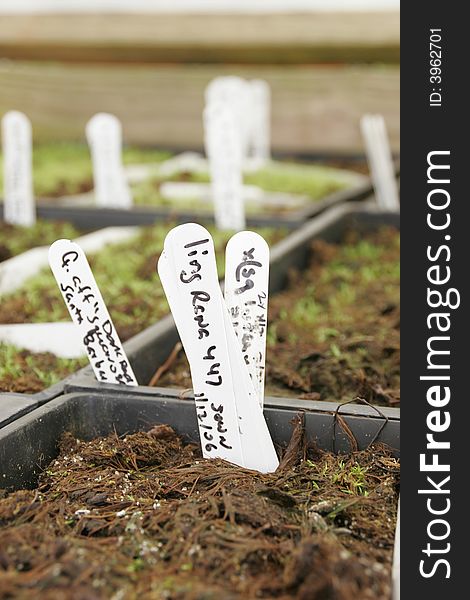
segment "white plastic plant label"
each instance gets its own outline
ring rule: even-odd
[[[53,243],[49,250],[49,263],[72,319],[79,329],[88,357],[98,381],[103,382],[130,385],[138,385],[135,377],[96,282],[86,257],[80,246],[71,240],[61,239]]]
[[[235,119],[237,132],[239,137],[243,163],[245,163],[248,154],[250,139],[250,132],[252,120],[252,96],[250,84],[243,78],[236,76],[221,76],[213,79],[206,88],[205,94],[206,106],[210,106],[213,104],[220,104],[232,111]]]
[[[226,253],[225,276],[225,301],[229,311],[232,324],[238,339],[245,364],[251,378],[259,404],[263,408],[264,396],[268,297],[269,275],[269,247],[265,240],[257,233],[244,231],[233,236],[227,244]]]
[[[239,417],[242,447],[244,458],[243,466],[262,472],[272,472],[277,469],[279,462],[264,416],[262,408],[259,403],[251,377],[244,361],[228,310],[224,310],[225,332],[229,349],[229,355],[233,379],[235,386],[235,398]],[[220,291],[221,302],[224,303],[222,292]]]
[[[361,119],[361,130],[364,141],[373,184],[378,205],[383,209],[395,211],[399,210],[399,199],[398,188],[394,172],[393,162],[384,119],[382,115],[364,115]]]
[[[122,129],[120,121],[113,115],[105,113],[98,113],[91,118],[86,127],[86,136],[90,148],[93,166],[94,188],[96,204],[101,207],[130,209],[133,203],[130,190],[122,163]]]
[[[209,160],[209,168],[211,180],[211,191],[214,204],[214,210],[215,222],[218,229],[238,231],[245,228],[245,214],[243,196],[242,157],[240,138],[233,111],[229,108],[221,104],[211,104],[204,110],[204,120],[206,152]]]
[[[4,181],[4,220],[8,223],[27,227],[34,226],[36,219],[36,214],[33,190],[32,169],[32,131],[31,124],[27,116],[17,111],[9,111],[2,118],[3,175]]]
[[[186,224],[175,228],[167,236],[162,254],[158,263],[158,272],[190,365],[203,455],[207,458],[219,457],[239,465],[265,472],[277,468],[277,457],[247,371],[244,367],[240,349],[233,330],[218,282],[213,241],[208,231],[200,225]]]
[[[223,307],[220,301],[220,290],[217,274],[213,242],[209,232],[201,226],[194,224],[185,224],[171,230],[165,239],[164,250],[158,262],[158,272],[189,362],[196,401],[196,409],[203,453],[204,457],[219,457],[238,464],[243,464],[243,459],[238,420],[223,321]]]
[[[265,80],[256,79],[249,82],[251,90],[252,102],[250,134],[250,145],[251,157],[256,167],[260,168],[270,161],[271,155],[271,133],[270,129],[271,113],[271,96],[269,84]]]

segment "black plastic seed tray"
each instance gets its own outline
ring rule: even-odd
[[[151,393],[131,393],[119,386],[102,386],[93,391],[70,393],[57,398],[10,423],[0,430],[0,488],[17,489],[35,486],[38,475],[57,454],[58,442],[63,432],[71,432],[75,437],[87,440],[116,431],[119,435],[148,429],[157,423],[168,424],[189,440],[197,442],[199,438],[193,399],[181,400],[177,391],[154,388]],[[274,443],[278,446],[286,447],[292,432],[292,419],[301,411],[305,416],[305,427],[307,440],[317,443],[320,448],[342,453],[351,451],[351,432],[361,450],[375,440],[388,444],[398,456],[400,447],[399,414],[398,409],[385,409],[379,412],[369,406],[349,405],[341,407],[332,403],[276,398],[266,398],[265,415]],[[350,431],[346,433],[334,414],[339,410]]]
[[[40,201],[37,205],[37,216],[42,219],[69,222],[79,229],[86,230],[114,226],[132,226],[149,225],[159,221],[182,223],[189,222],[197,222],[203,224],[209,224],[214,222],[213,211],[181,210],[168,207],[134,206],[130,209],[109,209],[105,208],[65,206],[52,201]],[[247,215],[247,227],[284,227],[288,229],[295,229],[311,218],[331,207],[345,202],[362,200],[368,197],[373,191],[371,181],[367,179],[349,188],[335,192],[317,201],[313,201],[307,206],[287,212],[278,213],[266,210],[264,214],[252,215]],[[0,204],[0,219],[3,218],[3,204]]]

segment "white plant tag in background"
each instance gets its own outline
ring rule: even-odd
[[[259,404],[263,408],[265,372],[269,273],[269,247],[265,240],[257,233],[247,231],[243,231],[232,237],[227,245],[225,267],[225,300],[234,330],[237,336],[245,364],[251,378]]]
[[[252,116],[252,96],[250,84],[243,78],[236,76],[221,76],[213,79],[206,88],[205,94],[206,106],[210,106],[213,104],[220,104],[232,111],[235,119],[237,133],[239,137],[242,156],[242,165],[246,160],[248,153],[250,138],[250,132]]]
[[[385,121],[382,115],[364,115],[361,119],[360,124],[365,146],[373,184],[378,205],[385,210],[399,210],[399,198],[397,182],[395,176],[391,151],[386,130]]]
[[[32,169],[32,131],[31,124],[27,116],[17,111],[9,111],[2,117],[2,132],[4,187],[4,221],[13,225],[19,225],[28,227],[34,225],[36,221],[36,214],[33,190]]]
[[[267,82],[259,79],[249,81],[251,90],[252,102],[250,134],[250,145],[251,157],[256,167],[260,168],[270,161],[271,155],[270,147],[271,143],[270,121],[271,119],[271,105],[270,88]]]
[[[158,263],[158,272],[190,365],[203,455],[207,458],[218,457],[239,465],[265,472],[277,468],[277,457],[250,379],[244,366],[240,348],[236,339],[221,292],[217,274],[213,241],[208,231],[200,225],[186,224],[175,228],[167,236],[162,254]]]
[[[53,243],[49,250],[49,263],[72,319],[80,331],[91,364],[97,380],[101,382],[138,385],[135,377],[96,282],[85,255],[80,246],[73,241],[62,239]]]
[[[122,163],[122,129],[120,121],[113,115],[105,113],[98,113],[89,120],[86,127],[86,135],[92,157],[95,199],[98,206],[112,208],[130,208],[133,203],[130,190]]]
[[[239,133],[233,111],[221,104],[212,104],[207,106],[204,112],[205,143],[209,164],[212,196],[214,204],[214,210],[215,222],[218,229],[239,231],[245,228],[245,215],[243,195],[242,158]]]

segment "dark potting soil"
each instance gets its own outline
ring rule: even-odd
[[[309,267],[301,272],[291,272],[289,284],[286,290],[270,298],[269,303],[266,373],[266,394],[276,396],[293,396],[308,399],[341,402],[362,399],[370,403],[395,407],[399,406],[400,365],[399,334],[400,319],[399,298],[399,233],[392,228],[382,228],[376,233],[365,236],[352,232],[347,235],[342,244],[332,244],[321,241],[314,241]],[[156,385],[188,388],[192,386],[188,364],[183,351],[159,379],[151,383]]]
[[[0,343],[0,392],[31,393],[39,392],[71,374],[73,372],[86,365],[86,358],[78,359],[64,359],[47,352],[33,353],[27,350],[22,350]]]
[[[63,437],[59,457],[43,472],[37,489],[0,493],[0,597],[50,600],[149,599],[193,600],[263,598],[325,600],[389,600],[391,592],[391,570],[399,481],[399,463],[385,447],[377,445],[368,450],[340,456],[320,451],[303,440],[301,419],[297,420],[293,438],[276,473],[264,475],[218,460],[202,460],[198,446],[185,444],[168,426],[158,425],[146,433],[133,433],[120,439],[116,434],[89,442],[78,441],[68,434]]]

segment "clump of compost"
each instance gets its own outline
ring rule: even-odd
[[[399,479],[399,464],[386,447],[380,445],[339,457],[305,443],[300,417],[290,444],[276,473],[264,475],[218,460],[201,459],[199,447],[186,443],[167,425],[157,425],[149,431],[119,437],[115,434],[89,442],[81,441],[68,434],[62,438],[59,455],[42,474],[37,489],[5,493],[0,501],[0,598],[132,599],[136,598],[199,599],[291,598],[327,600],[389,600],[391,591],[391,570]]]

